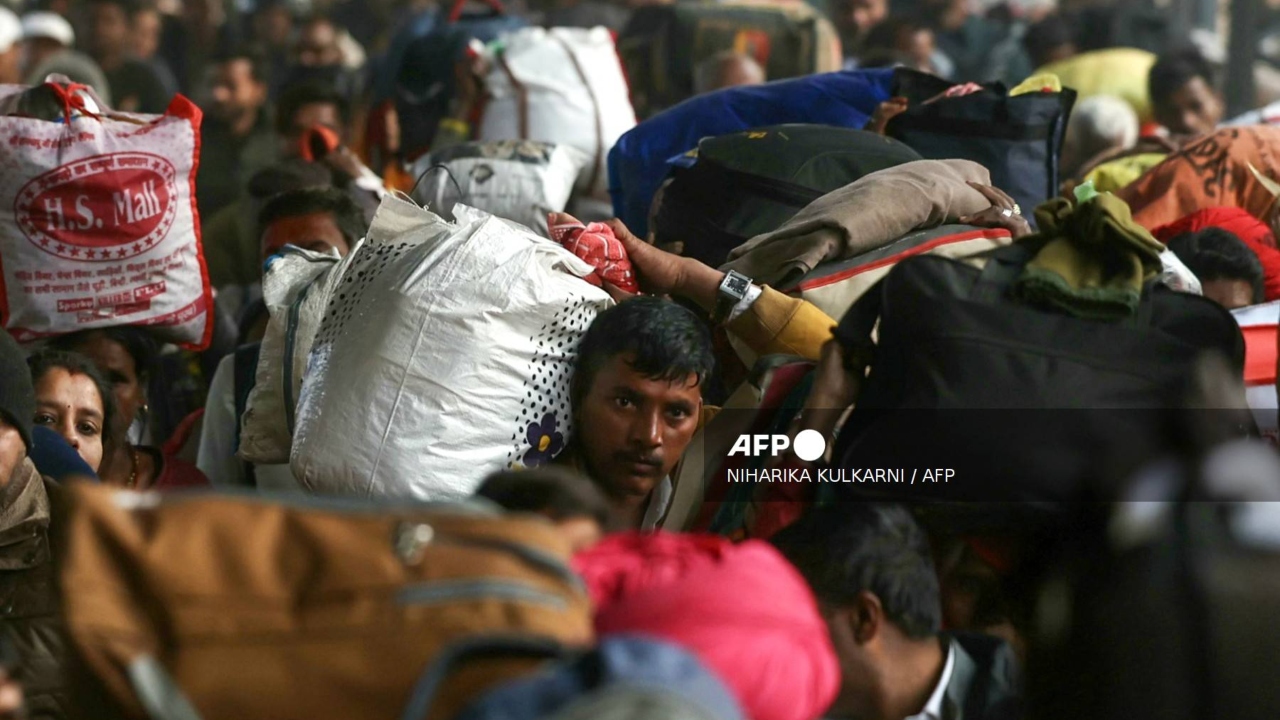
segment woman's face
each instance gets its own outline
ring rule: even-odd
[[[113,393],[120,419],[118,429],[124,433],[138,416],[140,410],[145,404],[145,391],[135,363],[132,357],[121,344],[104,335],[95,333],[88,336],[79,346],[73,349],[89,358],[102,373]]]
[[[63,437],[95,472],[99,470],[103,456],[104,403],[95,382],[85,375],[71,373],[63,368],[53,367],[37,380],[35,389],[37,402],[34,424],[51,428]]]

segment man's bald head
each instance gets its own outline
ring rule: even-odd
[[[764,69],[750,56],[732,51],[727,51],[714,55],[696,66],[694,73],[694,86],[695,94],[699,95],[725,88],[738,86],[763,84],[767,79]]]

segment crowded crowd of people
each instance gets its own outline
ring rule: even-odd
[[[445,685],[454,716],[938,720],[1130,715],[1172,706],[1149,679],[1230,674],[1223,647],[1201,637],[1228,611],[1211,584],[1181,608],[1175,597],[1212,575],[1163,576],[1198,548],[1186,527],[1126,516],[1121,500],[1280,500],[1276,362],[1280,291],[1280,85],[1264,52],[1256,62],[1254,110],[1232,117],[1224,92],[1225,44],[1216,32],[1181,33],[1145,3],[1050,0],[767,0],[733,3],[572,0],[440,4],[427,0],[35,0],[0,3],[0,86],[26,86],[0,105],[0,154],[20,152],[20,120],[54,124],[191,122],[197,163],[155,203],[161,226],[135,219],[128,192],[92,207],[147,234],[186,231],[194,249],[146,281],[175,290],[184,268],[208,288],[199,332],[179,341],[177,314],[144,322],[79,315],[83,327],[33,327],[17,307],[18,247],[45,245],[32,272],[74,270],[35,225],[53,226],[55,180],[34,173],[13,184],[14,209],[1,231],[0,385],[0,719],[277,717],[185,655],[191,626],[245,629],[235,664],[254,667],[256,646],[307,628],[232,607],[184,626],[176,610],[208,589],[150,595],[113,621],[119,637],[148,637],[162,670],[103,671],[119,648],[85,632],[72,595],[86,568],[87,488],[156,493],[123,509],[163,513],[169,498],[267,498],[294,513],[321,512],[299,498],[343,494],[390,518],[406,499],[539,524],[520,560],[543,569],[561,561],[590,604],[588,638],[538,666]],[[233,552],[210,551],[208,576],[257,583],[265,572],[295,590],[284,615],[324,596],[365,620],[381,611],[327,576],[395,562],[354,548],[275,535],[246,512],[243,527],[200,535],[261,548],[267,567],[236,568]],[[357,305],[370,282],[399,261],[406,270],[383,290],[409,303],[420,284],[468,301],[462,339],[434,354],[360,335],[395,308]],[[456,641],[534,623],[521,607],[549,591],[492,585],[515,570],[475,558],[490,574],[449,585],[450,603],[485,588],[499,608],[425,616]],[[410,267],[397,233],[557,250],[551,271],[525,258],[458,281],[429,254]],[[521,410],[510,448],[423,447],[435,417],[490,405]],[[353,677],[378,663],[316,643],[288,661],[336,669],[287,681],[260,672],[269,695],[367,692]],[[1174,717],[1276,717],[1277,694],[1242,681],[1186,696]],[[1158,620],[1182,610],[1197,615],[1142,651],[1161,624],[1127,625],[1075,596],[1119,576]],[[535,27],[581,29],[521,81],[514,37]],[[538,343],[525,382],[453,398],[478,369],[516,367],[522,332]],[[165,547],[130,538],[114,549],[137,574],[101,586],[143,587]],[[1274,581],[1232,566],[1231,597],[1264,615],[1275,604]],[[597,42],[619,63],[620,103],[569,47]],[[936,497],[858,480],[921,473],[956,483]],[[379,393],[335,412],[323,397],[358,376]],[[1278,555],[1274,524],[1263,518],[1229,536]],[[1280,635],[1257,631],[1238,655],[1263,663],[1280,651]],[[272,421],[285,442],[274,454],[250,446],[250,423]],[[159,132],[138,148],[157,168],[181,166]],[[423,299],[401,323],[420,326],[457,309]],[[362,337],[364,357],[335,380],[343,337]],[[408,449],[409,458],[333,444],[344,435]],[[324,428],[335,471],[301,456]],[[526,281],[539,293],[528,334],[517,311]],[[514,96],[519,138],[491,130]],[[472,208],[517,223],[480,233]],[[538,273],[574,274],[582,290],[562,291]],[[427,710],[408,684],[386,702]],[[476,477],[434,478],[445,458]],[[519,546],[517,523],[485,548]],[[57,89],[45,112],[31,109],[41,86]],[[889,423],[876,412],[942,411]],[[41,170],[53,174],[81,158],[59,155]],[[104,225],[84,214],[84,248]],[[605,137],[623,103],[626,131]],[[740,133],[740,145],[701,144]],[[192,211],[168,208],[187,191]],[[68,188],[92,178],[72,169]]]

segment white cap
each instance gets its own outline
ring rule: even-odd
[[[48,38],[56,41],[68,48],[75,45],[75,33],[70,23],[60,15],[50,12],[33,12],[24,16],[21,25],[24,39]]]
[[[0,53],[8,52],[23,36],[21,24],[17,16],[7,8],[0,6]]]

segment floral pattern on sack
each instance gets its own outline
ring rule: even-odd
[[[548,164],[556,148],[555,144],[526,140],[501,140],[499,141],[472,142],[446,148],[432,155],[431,160],[433,164],[440,164],[460,159],[479,158],[498,160],[509,160],[533,164]]]
[[[578,343],[599,310],[598,303],[583,297],[575,297],[554,313],[531,339],[531,343],[536,349],[523,384],[519,415],[514,418],[506,464],[507,468],[534,467],[549,463],[564,450],[572,436],[572,412],[570,400],[570,386]]]
[[[526,431],[526,439],[530,446],[529,450],[523,455],[523,466],[528,467],[535,467],[547,464],[559,454],[564,448],[564,435],[557,431],[556,413],[546,413],[539,422],[530,424]]]

